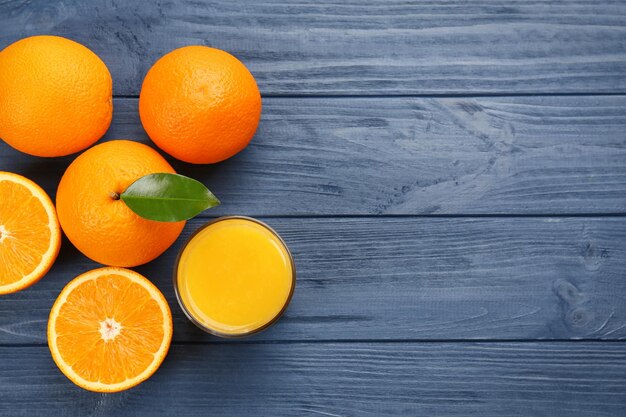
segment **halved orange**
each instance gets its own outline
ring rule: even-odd
[[[86,272],[73,280],[62,290],[51,310],[48,325],[48,343],[53,359],[62,372],[75,384],[87,390],[99,392],[116,392],[131,388],[149,378],[159,367],[167,354],[172,336],[172,317],[167,301],[159,290],[147,279],[134,271],[115,267],[105,267]]]
[[[16,292],[33,284],[43,277],[49,270],[55,261],[59,251],[61,242],[61,233],[54,205],[44,190],[32,181],[22,176],[12,173],[0,171],[0,294],[6,294]]]

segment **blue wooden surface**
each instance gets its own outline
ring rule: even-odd
[[[178,0],[163,2],[17,0],[0,2],[0,48],[27,35],[46,33],[68,36],[87,45],[105,60],[114,77],[114,120],[104,140],[128,138],[149,143],[137,116],[137,97],[144,73],[161,54],[184,44],[207,44],[231,51],[247,64],[260,83],[264,107],[260,128],[251,146],[235,158],[215,166],[194,166],[172,161],[177,171],[203,180],[225,204],[186,225],[181,241],[210,216],[233,213],[261,216],[282,234],[294,253],[300,276],[290,310],[274,328],[244,341],[224,341],[205,335],[185,320],[173,297],[170,276],[179,242],[158,260],[137,269],[162,288],[174,313],[174,344],[161,370],[140,387],[118,394],[94,394],[73,386],[54,366],[45,345],[47,312],[66,281],[96,266],[65,241],[58,261],[48,275],[31,289],[0,298],[0,415],[113,415],[334,416],[429,415],[522,416],[625,415],[626,401],[626,139],[626,1],[345,1],[252,2]],[[44,160],[23,155],[0,143],[0,169],[21,173],[39,182],[51,195],[71,157]]]

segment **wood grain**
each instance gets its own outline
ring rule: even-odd
[[[476,3],[457,0],[268,1],[196,0],[129,2],[122,0],[0,0],[0,49],[21,38],[36,34],[56,34],[82,42],[104,59],[114,77],[115,119],[104,140],[126,138],[150,143],[138,120],[137,99],[146,70],[163,54],[183,45],[203,44],[231,51],[252,70],[263,94],[263,118],[253,143],[240,155],[216,166],[194,166],[170,160],[178,171],[203,181],[219,196],[224,205],[189,222],[178,242],[156,261],[136,269],[160,286],[173,309],[175,333],[170,355],[155,376],[136,389],[113,395],[89,393],[72,385],[56,368],[47,349],[45,331],[50,307],[65,284],[80,273],[100,266],[83,257],[66,239],[53,270],[36,286],[0,299],[0,416],[210,415],[302,416],[623,416],[626,398],[626,166],[626,2],[609,0],[482,0]],[[285,238],[295,257],[299,277],[292,304],[276,326],[252,338],[228,342],[203,334],[184,317],[172,293],[172,271],[175,257],[184,240],[208,218],[224,214],[260,215]],[[74,157],[43,159],[20,154],[0,140],[0,170],[18,172],[40,183],[53,197],[64,170]]]
[[[500,344],[392,343],[386,344],[356,343],[346,344],[299,344],[173,345],[163,367],[149,380],[135,389],[114,395],[90,393],[74,386],[57,370],[46,347],[0,348],[0,387],[0,413],[4,416],[31,416],[35,415],[146,416],[160,415],[213,416],[405,416],[409,415],[466,416],[504,415],[509,416],[620,416],[626,404],[626,354],[621,343],[514,343]]]
[[[145,72],[159,57],[175,48],[191,44],[205,44],[230,51],[248,65],[265,95],[306,95],[449,94],[626,92],[626,3],[617,1],[485,1],[477,2],[453,1],[408,2],[401,0],[376,0],[341,2],[305,0],[288,4],[272,1],[191,0],[138,2],[119,0],[80,1],[19,0],[0,3],[1,48],[25,36],[42,33],[50,33],[69,37],[87,45],[103,58],[113,74],[115,94],[138,95]]]
[[[626,96],[611,97],[519,97],[435,99],[396,98],[340,99],[299,99],[265,98],[263,119],[252,143],[243,153],[221,164],[196,166],[170,160],[178,171],[205,182],[224,203],[210,214],[287,215],[424,214],[515,214],[626,213]],[[0,169],[21,173],[35,180],[53,196],[63,172],[73,157],[50,159],[29,157],[0,142]],[[105,138],[128,138],[150,143],[139,122],[136,99],[116,99],[113,123]]]
[[[626,247],[626,218],[477,218],[276,218],[264,219],[284,237],[294,255],[298,273],[297,287],[290,308],[276,326],[248,340],[348,340],[582,339],[626,339]],[[60,258],[49,274],[39,283],[27,290],[3,297],[0,304],[0,344],[46,343],[45,330],[50,307],[65,284],[78,274],[96,267],[64,241]],[[215,340],[194,327],[183,315],[174,297],[172,282],[174,258],[182,243],[205,220],[195,219],[188,224],[179,242],[156,261],[137,269],[159,286],[169,300],[174,316],[174,339],[179,342]]]

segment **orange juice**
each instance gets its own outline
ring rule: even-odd
[[[227,337],[247,335],[261,330],[273,323],[282,314],[290,299],[295,283],[295,270],[291,256],[284,242],[269,226],[253,219],[242,217],[226,217],[207,224],[193,235],[182,250],[175,271],[175,288],[181,306],[189,318],[202,329],[215,335]]]

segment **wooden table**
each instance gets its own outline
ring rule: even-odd
[[[72,385],[53,364],[45,340],[49,308],[65,283],[80,273],[96,267],[66,241],[52,271],[35,287],[0,299],[0,415],[381,416],[434,415],[613,416],[626,414],[626,145],[626,1],[336,1],[229,1],[22,0],[0,2],[0,48],[28,35],[47,33],[69,37],[86,45],[105,60],[114,78],[114,119],[105,139],[128,138],[149,143],[138,118],[137,99],[144,73],[164,53],[187,44],[205,44],[228,50],[245,62],[257,79],[263,95],[263,118],[253,143],[238,156],[216,166],[194,166],[172,161],[178,172],[202,180],[223,200],[223,206],[189,222],[179,242],[156,261],[136,269],[154,281],[168,298],[174,314],[174,341],[167,359],[155,376],[134,390],[112,395],[90,393]],[[172,293],[172,265],[182,241],[208,218],[226,214],[258,216],[280,232],[294,252],[299,280],[290,309],[275,327],[255,337],[235,342],[208,337],[185,319]],[[43,159],[26,156],[1,143],[0,169],[21,173],[40,183],[53,197],[61,174],[74,157]]]

